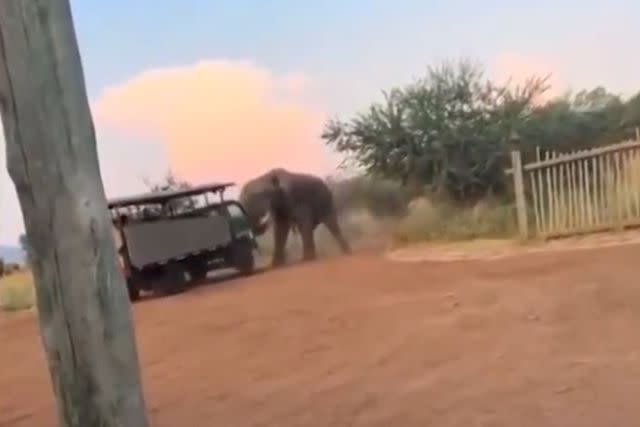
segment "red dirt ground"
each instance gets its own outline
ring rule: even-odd
[[[213,286],[203,286],[176,297],[145,301],[133,306],[148,408],[153,426],[183,427],[308,426],[461,426],[521,427],[538,426],[638,426],[640,415],[637,393],[640,389],[640,244],[614,248],[536,255],[487,262],[473,261],[449,263],[395,263],[371,253],[295,266]],[[0,319],[0,426],[55,426],[54,403],[33,314],[18,314]]]

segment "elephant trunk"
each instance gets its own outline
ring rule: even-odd
[[[256,236],[260,236],[264,234],[267,230],[269,226],[270,220],[270,216],[267,212],[267,214],[257,220],[252,220],[251,222],[253,231]]]
[[[267,208],[255,194],[247,194],[243,193],[240,198],[240,202],[243,206],[246,212],[251,229],[256,236],[261,236],[266,232],[269,226],[270,218],[269,212]]]

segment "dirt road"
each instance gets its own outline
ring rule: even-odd
[[[490,262],[422,263],[395,263],[375,255],[361,255],[296,266],[221,285],[200,287],[183,295],[137,303],[134,310],[148,404],[153,426],[177,427],[314,426],[439,426],[520,426],[637,426],[640,415],[637,394],[640,389],[640,245],[589,251],[533,255]],[[56,425],[53,401],[34,317],[22,314],[0,320],[0,426],[48,427]]]

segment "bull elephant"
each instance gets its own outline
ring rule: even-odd
[[[325,225],[337,242],[343,253],[350,253],[351,249],[342,232],[338,222],[333,196],[327,184],[319,177],[307,174],[296,173],[278,167],[249,181],[242,187],[239,199],[246,211],[251,227],[257,236],[264,234],[271,223],[273,227],[275,247],[271,264],[276,267],[285,263],[285,249],[289,232],[297,230],[301,234],[303,245],[303,260],[312,260],[316,258],[316,251],[313,232],[320,223]]]

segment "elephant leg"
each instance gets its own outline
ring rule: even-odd
[[[314,228],[312,219],[310,215],[306,213],[297,216],[299,217],[297,227],[302,239],[303,247],[303,260],[308,261],[316,259],[316,251],[314,239]]]
[[[343,234],[340,226],[337,220],[337,217],[335,213],[331,213],[324,221],[325,225],[339,245],[343,253],[347,254],[351,254],[351,249],[349,244],[345,238]]]
[[[282,266],[285,262],[285,254],[286,244],[289,232],[290,226],[288,222],[284,221],[274,221],[274,240],[275,246],[273,255],[272,260],[272,266]]]

